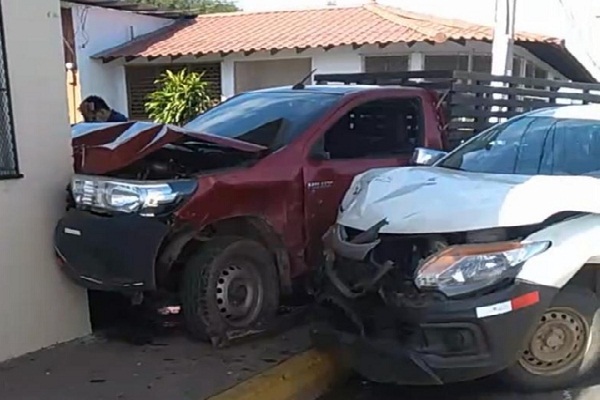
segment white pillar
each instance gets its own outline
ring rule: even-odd
[[[515,21],[516,5],[516,0],[496,0],[495,24],[492,51],[492,75],[512,75]]]
[[[494,35],[492,49],[492,75],[501,76],[512,76],[513,62],[514,32],[515,24],[516,0],[496,0],[496,6]],[[490,117],[488,122],[495,123],[501,122],[506,118]],[[498,93],[493,93],[493,99],[504,99],[508,96]],[[506,86],[501,82],[494,81],[490,85],[497,87],[501,87]],[[507,109],[503,107],[494,106],[490,109],[494,112]]]
[[[221,63],[221,95],[228,98],[235,95],[235,62],[229,59],[224,58]]]
[[[409,55],[408,68],[409,71],[415,71],[424,70],[425,68],[425,57],[424,53],[418,52],[414,52]]]

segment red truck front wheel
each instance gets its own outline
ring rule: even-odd
[[[264,246],[257,242],[240,237],[227,236],[214,238],[202,247],[197,254],[188,261],[183,277],[181,292],[183,310],[188,330],[194,338],[205,341],[217,337],[223,337],[230,331],[258,330],[275,316],[279,303],[279,285],[276,267],[272,256]]]

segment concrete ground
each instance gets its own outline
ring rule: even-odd
[[[600,370],[591,380],[577,388],[546,393],[526,394],[516,393],[493,379],[485,379],[477,382],[458,384],[441,387],[419,388],[369,384],[356,378],[319,400],[595,400],[600,399]]]
[[[277,336],[259,340],[225,349],[214,349],[209,345],[192,342],[184,336],[178,334],[154,340],[153,344],[137,346],[121,342],[93,338],[58,346],[0,364],[0,400],[106,400],[110,399],[137,400],[200,400],[208,398],[308,348],[309,340],[306,328],[297,328]]]

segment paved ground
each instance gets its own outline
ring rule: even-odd
[[[205,399],[308,348],[309,342],[306,329],[298,328],[273,338],[268,338],[218,351],[207,345],[191,342],[182,334],[154,340],[154,344],[138,346],[116,341],[90,340],[63,345],[0,364],[0,400],[104,400],[113,399],[134,400],[200,400]]]
[[[374,385],[365,383],[358,379],[354,379],[351,383],[323,398],[320,400],[596,400],[600,399],[600,370],[595,379],[579,388],[549,393],[527,395],[511,392],[493,380],[484,380],[474,383],[446,386],[442,388],[415,388]]]

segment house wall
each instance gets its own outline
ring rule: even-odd
[[[122,113],[127,113],[127,97],[125,75],[125,70],[122,62],[118,61],[106,64],[101,61],[92,59],[91,56],[105,49],[117,46],[125,42],[173,23],[173,20],[142,15],[130,12],[113,10],[97,7],[78,5],[74,5],[71,10],[73,17],[79,76],[79,82],[81,89],[81,99],[93,94],[103,97],[111,107]]]
[[[86,295],[84,291],[67,281],[56,265],[52,241],[52,232],[57,220],[64,210],[65,186],[69,179],[71,168],[70,131],[67,116],[67,103],[59,2],[54,0],[20,1],[12,0],[0,0],[3,20],[10,93],[20,170],[24,178],[0,181],[0,207],[3,216],[0,234],[0,361],[90,333]]]
[[[228,55],[223,58],[216,56],[195,57],[191,56],[180,57],[174,63],[167,57],[161,57],[149,62],[145,59],[139,58],[128,63],[128,65],[155,65],[221,62],[221,88],[223,97],[231,97],[236,93],[235,76],[235,64],[241,62],[300,59],[310,58],[312,62],[312,69],[316,69],[316,74],[335,73],[351,73],[364,71],[364,58],[370,56],[385,56],[406,55],[410,57],[410,69],[415,70],[423,69],[422,59],[428,55],[454,55],[459,54],[470,55],[490,55],[492,50],[490,43],[470,41],[463,45],[453,42],[432,45],[425,43],[418,43],[410,47],[404,44],[396,44],[381,48],[375,45],[368,45],[355,49],[350,46],[343,46],[326,51],[322,49],[310,49],[300,52],[293,50],[283,50],[273,55],[269,52],[256,52],[249,55],[238,53]],[[564,78],[561,74],[526,50],[517,46],[515,50],[515,56],[522,58],[535,65],[543,68],[548,71],[553,78]],[[123,87],[117,89],[113,87],[114,93],[126,93],[126,81],[122,80],[117,83]],[[115,61],[106,65],[110,65],[114,63],[121,68],[121,61]],[[295,77],[290,75],[290,84],[295,82]],[[126,108],[126,95],[123,100]]]
[[[295,59],[285,59],[262,61],[239,61],[234,64],[234,69],[235,91],[238,93],[269,87],[281,86],[300,81],[304,77],[310,74],[312,63],[311,58],[297,58]]]
[[[404,44],[391,45],[384,48],[369,45],[354,50],[351,46],[340,47],[327,51],[320,49],[312,49],[299,53],[293,50],[286,50],[273,55],[267,52],[259,52],[246,56],[242,54],[233,54],[225,57],[222,62],[222,90],[224,96],[229,97],[235,94],[235,78],[234,67],[236,62],[245,61],[258,61],[282,59],[293,59],[310,57],[312,61],[312,68],[316,70],[316,74],[335,73],[348,73],[364,71],[364,58],[368,56],[407,55],[411,58],[411,69],[423,69],[422,65],[416,61],[427,55],[449,55],[458,54],[487,55],[491,54],[491,44],[482,42],[469,42],[465,45],[451,42],[437,45],[431,45],[424,43],[418,43],[410,48]],[[518,47],[515,50],[515,55],[523,58],[551,72],[552,76],[560,78],[560,74],[551,67],[522,48]],[[178,59],[182,62],[192,62],[192,58],[188,59],[184,58]],[[201,62],[203,58],[198,58],[195,62]]]

